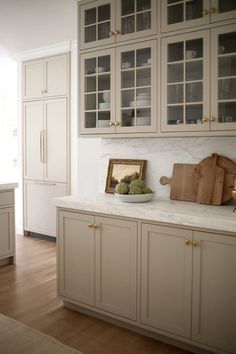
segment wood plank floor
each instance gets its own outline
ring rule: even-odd
[[[63,307],[61,300],[57,299],[56,294],[56,247],[55,242],[29,237],[17,236],[17,264],[0,267],[0,312],[23,323],[39,330],[57,339],[67,345],[82,351],[85,354],[188,354],[189,352],[164,344],[160,342],[129,331],[107,323],[103,321],[84,315]]]

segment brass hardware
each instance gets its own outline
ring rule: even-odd
[[[96,230],[100,228],[100,225],[98,224],[93,224],[93,228]]]
[[[209,121],[209,118],[207,117],[203,117],[202,119],[202,123],[205,123]]]
[[[203,13],[203,16],[209,15],[210,11],[206,9],[204,9],[202,15]]]
[[[109,126],[111,127],[116,125],[115,124],[114,122],[109,122]]]
[[[197,247],[201,244],[197,241],[193,241],[192,243],[193,247]]]
[[[184,241],[187,246],[190,245],[191,245],[192,241],[190,240],[185,239],[187,240]]]
[[[94,225],[92,224],[88,224],[89,229],[90,228],[93,228]]]
[[[216,121],[216,117],[212,116],[211,118],[210,116],[210,121],[213,122],[214,122]]]
[[[46,163],[47,159],[47,139],[46,130],[44,130],[43,133],[43,160],[42,162]]]
[[[41,90],[41,94],[44,94],[44,90]]]
[[[109,37],[111,37],[115,35],[115,32],[114,31],[110,31],[109,33]]]
[[[115,126],[119,126],[121,124],[119,122],[115,122],[114,124]]]
[[[210,10],[211,13],[216,13],[217,11],[218,10],[214,7],[213,6]]]
[[[121,33],[119,30],[115,30],[114,35],[117,35]]]

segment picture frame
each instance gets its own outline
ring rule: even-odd
[[[115,191],[115,186],[124,178],[132,175],[132,178],[144,180],[146,171],[147,160],[124,159],[110,159],[109,162],[106,183],[105,192],[113,194]],[[137,177],[134,177],[136,173]]]

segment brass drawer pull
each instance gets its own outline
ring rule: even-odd
[[[187,246],[192,244],[192,241],[191,240],[187,240],[187,239],[183,242],[185,242],[185,246],[186,244]]]
[[[200,246],[200,242],[196,241],[193,241],[192,243],[193,247],[197,247]]]

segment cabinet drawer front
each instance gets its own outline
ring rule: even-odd
[[[5,192],[0,192],[0,206],[9,205],[13,205],[14,203],[14,193],[11,191],[3,191]]]

